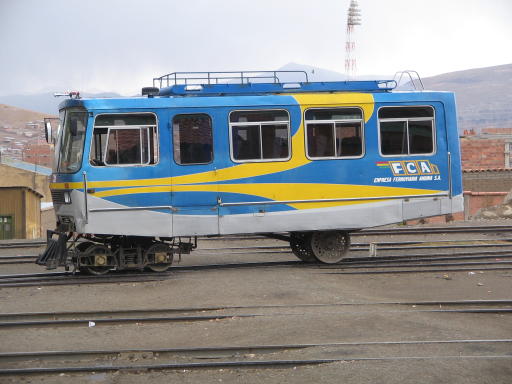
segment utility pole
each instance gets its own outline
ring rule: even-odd
[[[39,135],[37,135],[37,139],[35,151],[34,150],[35,159],[33,175],[33,185],[32,189],[37,192],[36,185],[37,170],[38,164],[38,155],[39,147],[38,149],[39,143]],[[25,125],[30,126],[36,128],[40,128],[39,123],[35,122],[36,123],[28,123]]]

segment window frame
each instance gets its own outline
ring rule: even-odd
[[[179,113],[173,116],[170,122],[172,128],[171,130],[172,152],[172,157],[175,164],[179,166],[207,165],[214,162],[215,155],[213,120],[212,116],[205,112],[199,112],[195,113]],[[212,148],[210,161],[205,163],[188,163],[182,164],[177,162],[175,156],[175,150],[174,127],[174,121],[176,117],[181,116],[193,116],[196,115],[203,115],[208,117],[210,121],[211,139],[211,144]]]
[[[75,174],[83,168],[84,164],[84,158],[86,146],[87,134],[87,129],[89,122],[89,111],[85,108],[81,106],[77,107],[73,107],[65,108],[59,110],[59,120],[62,113],[63,119],[60,124],[60,128],[56,145],[55,150],[55,159],[56,163],[53,165],[55,173],[62,174]],[[78,161],[79,167],[74,171],[62,171],[61,167],[62,155],[62,146],[65,145],[64,139],[65,139],[64,135],[66,134],[66,128],[68,115],[72,113],[86,113],[85,125],[81,147],[81,158],[79,162]]]
[[[269,109],[263,109],[241,109],[231,110],[228,115],[228,120],[230,148],[230,159],[235,163],[252,163],[275,162],[284,162],[289,161],[292,157],[291,123],[291,119],[290,112],[286,109],[275,108]],[[249,159],[235,159],[233,151],[234,147],[233,142],[233,126],[259,126],[260,150],[260,154],[263,158],[263,148],[262,131],[261,127],[264,125],[287,125],[288,155],[286,158],[271,158]],[[231,114],[240,112],[286,112],[288,119],[287,121],[274,121],[254,122],[232,123],[231,120]]]
[[[332,160],[359,159],[364,157],[366,153],[365,136],[365,121],[364,110],[358,106],[335,106],[333,107],[315,107],[306,109],[303,114],[304,122],[305,152],[306,158],[313,161],[320,160]],[[307,129],[308,123],[315,124],[332,124],[333,128],[334,154],[336,154],[336,123],[350,123],[353,122],[359,122],[361,129],[361,148],[362,150],[361,155],[353,156],[328,156],[314,157],[309,155],[309,150],[308,131]],[[306,120],[306,113],[311,110],[339,110],[341,109],[358,109],[361,113],[361,118],[359,119],[322,120]]]
[[[100,113],[94,116],[89,151],[89,166],[97,168],[117,167],[157,166],[160,162],[160,141],[159,122],[157,114],[153,112],[121,112],[111,113],[105,112],[107,113]],[[106,150],[111,130],[128,129],[137,129],[141,130],[141,128],[154,128],[154,133],[155,137],[154,144],[154,152],[153,157],[156,155],[157,162],[151,164],[150,141],[151,134],[148,129],[148,163],[116,164],[107,164],[106,159],[107,152]],[[98,116],[111,115],[145,115],[150,114],[154,116],[155,120],[155,125],[135,125],[113,126],[96,126],[96,120]],[[91,158],[94,141],[94,130],[97,128],[107,128],[106,140],[104,144],[104,152],[102,155],[102,160],[105,165],[96,165],[91,162],[92,156]],[[142,132],[139,136],[141,140],[141,159],[142,157]]]
[[[426,156],[434,156],[437,152],[437,145],[436,122],[436,110],[434,106],[430,105],[396,105],[388,106],[384,105],[379,107],[377,110],[377,119],[379,155],[383,157],[403,157]],[[381,127],[381,121],[386,122],[406,122],[406,127],[407,147],[408,153],[406,154],[382,154]],[[433,151],[428,153],[410,153],[409,130],[409,121],[432,121],[432,147]],[[401,118],[389,118],[379,119],[379,111],[384,108],[430,108],[433,113],[433,117],[423,117]]]

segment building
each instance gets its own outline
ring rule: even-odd
[[[29,144],[25,146],[22,155],[22,160],[25,162],[31,163],[39,166],[43,166],[47,168],[51,168],[53,161],[53,150],[51,146],[47,144]]]
[[[51,195],[49,187],[51,169],[46,167],[17,160],[2,156],[0,159],[0,187],[24,186],[28,187],[42,195],[42,200],[45,202],[51,202]]]
[[[11,239],[36,239],[41,237],[41,201],[42,195],[31,188],[23,186],[14,186],[10,187],[0,187],[0,240]]]
[[[483,209],[502,204],[508,192],[512,190],[512,128],[485,128],[477,135],[473,130],[465,131],[461,139],[461,154],[463,170],[463,180],[465,200],[465,219],[471,218],[476,215]]]
[[[476,135],[474,131],[464,131],[465,135],[461,137],[461,155],[462,165],[464,170],[501,169],[508,169],[512,168],[512,129],[498,129],[488,128],[482,130],[482,134]]]

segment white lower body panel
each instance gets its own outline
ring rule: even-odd
[[[74,190],[72,194],[73,204],[57,206],[56,214],[60,216],[73,216],[77,232],[82,233],[160,237],[212,235],[299,231],[325,230],[342,229],[347,230],[367,228],[401,222],[407,220],[453,213],[463,211],[463,195],[458,195],[451,198],[442,196],[436,197],[387,200],[325,208],[225,215],[183,215],[172,213],[171,207],[159,207],[160,210],[168,209],[169,213],[138,207],[128,207],[92,196],[87,199],[88,211],[85,215],[85,204],[82,192]]]

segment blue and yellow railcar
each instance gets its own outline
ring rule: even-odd
[[[194,246],[191,239],[197,236],[257,233],[288,238],[295,254],[305,262],[338,263],[348,251],[350,231],[430,216],[455,213],[463,209],[460,156],[454,95],[448,92],[393,91],[393,81],[313,82],[282,83],[276,72],[257,78],[242,72],[238,74],[171,74],[156,80],[169,86],[145,89],[145,96],[114,99],[68,99],[60,104],[61,128],[56,143],[56,155],[51,187],[58,223],[47,250],[38,261],[48,266],[69,265],[94,273],[103,273],[111,269],[148,268],[159,271],[169,267],[176,252],[189,252]],[[232,82],[238,75],[242,81]]]

